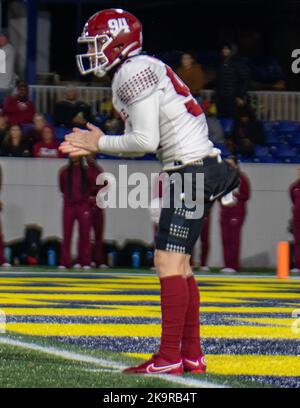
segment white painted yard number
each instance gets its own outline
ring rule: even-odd
[[[295,319],[292,324],[292,332],[295,334],[300,334],[300,309],[295,309],[292,313],[292,317]]]
[[[0,73],[6,73],[6,54],[4,50],[2,49],[0,49]]]
[[[130,29],[128,24],[126,20],[126,18],[115,18],[117,19],[112,19],[108,20],[108,25],[110,29],[110,30],[113,34],[123,29],[126,33],[130,32]]]
[[[5,333],[6,331],[6,315],[4,311],[0,309],[0,333]]]

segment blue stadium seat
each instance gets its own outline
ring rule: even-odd
[[[253,163],[255,159],[256,158],[250,157],[245,157],[241,156],[239,159],[240,162],[245,163]]]
[[[44,115],[47,122],[53,125],[54,123],[54,119],[52,114],[48,114],[48,113]]]
[[[300,162],[300,156],[298,155],[295,157],[283,158],[281,161],[281,162],[286,163],[292,163],[299,164]]]
[[[262,125],[265,132],[268,133],[266,132],[271,132],[276,128],[277,122],[271,121],[262,121]]]
[[[261,146],[257,145],[256,147],[255,145],[255,157],[260,159],[263,158],[268,157],[270,156],[269,149],[267,146]]]
[[[300,132],[297,132],[293,133],[293,134],[289,140],[289,144],[292,146],[300,146]]]
[[[245,157],[240,160],[242,163],[252,163],[254,162],[254,158],[252,157]]]
[[[253,161],[255,163],[279,163],[282,161],[279,159],[275,158],[271,156],[265,156],[267,157],[254,158]]]
[[[225,134],[229,134],[231,131],[233,127],[234,121],[234,119],[228,118],[219,118],[219,120]]]
[[[229,151],[225,145],[215,145],[215,147],[221,150],[221,153],[222,157],[227,157],[231,155],[230,151]]]
[[[271,151],[274,157],[277,157],[283,159],[289,159],[294,158],[298,156],[298,152],[297,149],[290,146],[287,144],[283,143],[278,145],[273,149]]]
[[[278,132],[282,134],[290,134],[298,130],[299,130],[300,126],[299,122],[290,121],[286,121],[282,120],[283,121],[278,121],[277,128]]]
[[[32,129],[34,125],[30,123],[25,123],[27,124],[22,124],[21,127],[24,134],[25,132],[25,134]]]
[[[101,127],[105,122],[108,118],[109,120],[109,115],[105,114],[98,114],[96,117],[96,125]]]
[[[282,142],[282,138],[278,133],[273,130],[269,130],[267,131],[265,130],[266,143],[270,145],[274,145],[278,144]]]
[[[56,140],[60,142],[64,141],[64,138],[66,134],[70,132],[70,130],[63,127],[57,126],[54,127],[55,132],[55,136]]]

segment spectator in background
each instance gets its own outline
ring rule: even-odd
[[[7,118],[6,116],[0,115],[0,150],[1,152],[1,147],[3,143],[9,127],[8,125]]]
[[[204,97],[201,101],[201,106],[206,116],[206,118],[209,134],[209,138],[214,144],[221,145],[225,144],[224,132],[219,120],[217,119],[216,104],[213,102],[209,102]]]
[[[25,81],[20,81],[17,86],[17,94],[12,96],[8,96],[4,99],[3,108],[3,112],[7,117],[10,125],[19,125],[28,124],[32,123],[35,112],[35,106],[33,102],[29,100],[28,95],[28,86]]]
[[[4,98],[11,93],[14,87],[15,83],[15,71],[14,73],[15,65],[15,54],[16,56],[15,50],[13,46],[9,41],[8,35],[4,29],[0,33],[0,50],[4,51],[5,55],[5,72],[0,72],[0,105],[2,105]]]
[[[9,267],[11,266],[7,261],[5,258],[4,253],[3,237],[2,233],[1,222],[0,225],[0,266],[5,267]],[[2,189],[2,169],[0,165],[0,193]],[[1,212],[3,207],[2,202],[1,200],[0,202],[0,212]]]
[[[248,178],[240,169],[237,159],[234,156],[228,160],[239,172],[240,185],[233,193],[235,200],[235,204],[228,206],[224,206],[220,201],[221,210],[220,215],[220,219],[222,239],[224,259],[225,267],[220,271],[227,273],[234,273],[238,271],[240,267],[240,257],[241,231],[246,217],[247,211],[246,204],[250,197],[250,183]]]
[[[74,223],[78,220],[79,230],[79,251],[78,256],[79,266],[83,266],[84,269],[89,269],[91,262],[91,244],[90,239],[91,221],[90,198],[95,188],[94,183],[94,179],[89,171],[82,158],[74,158],[69,160],[68,165],[62,168],[59,175],[59,184],[60,190],[63,196],[63,238],[60,268],[68,268],[72,266],[71,255],[71,245]]]
[[[189,88],[191,92],[194,97],[199,97],[200,92],[203,88],[205,84],[204,72],[200,64],[196,62],[195,58],[189,53],[184,53],[181,58],[181,62],[179,67],[177,68],[176,73]]]
[[[2,156],[13,157],[26,157],[30,156],[30,152],[27,147],[25,143],[24,143],[22,131],[21,127],[18,125],[12,125],[9,129],[5,138],[3,142],[1,150],[1,154]]]
[[[124,122],[121,118],[119,113],[114,109],[112,109],[111,113],[108,119],[104,122],[103,126],[105,134],[112,135],[122,135],[124,132]]]
[[[112,99],[110,98],[106,98],[108,99],[105,99],[101,102],[100,107],[101,114],[109,116],[111,115],[114,108],[113,107]]]
[[[236,114],[236,108],[245,104],[248,87],[248,77],[249,79],[248,69],[240,63],[238,61],[234,55],[235,51],[234,46],[230,44],[224,44],[221,54],[221,61],[217,70],[215,88],[217,108],[218,117],[226,117],[233,118]]]
[[[245,105],[237,110],[237,114],[232,131],[227,141],[227,146],[230,152],[235,155],[240,154],[244,156],[252,156],[255,152],[255,145],[265,145],[265,136],[263,128],[261,122],[257,120],[254,112],[249,106]]]
[[[33,150],[33,157],[38,158],[57,158],[62,157],[61,153],[59,151],[59,144],[60,143],[55,140],[55,136],[54,129],[49,125],[45,125],[42,130],[41,133],[41,140],[35,144],[34,143]]]
[[[30,129],[29,128],[25,134],[25,141],[27,145],[29,150],[33,150],[32,149],[35,143],[40,142],[42,138],[42,132],[43,128],[47,125],[47,123],[43,115],[38,113],[36,113],[33,118],[33,125]]]
[[[94,236],[94,242],[92,248],[92,262],[98,267],[103,268],[107,267],[105,257],[103,245],[104,221],[104,209],[97,207],[96,197],[99,190],[104,186],[96,185],[97,178],[103,171],[102,167],[98,165],[94,155],[89,155],[87,159],[89,178],[91,181],[92,186],[90,198],[91,212],[91,228],[93,232]]]
[[[297,172],[297,180],[293,183],[291,185],[289,189],[290,197],[292,204],[292,230],[294,238],[294,257],[293,268],[291,269],[291,273],[300,273],[300,167],[298,167]]]
[[[67,128],[71,128],[75,126],[82,127],[92,120],[91,113],[91,109],[89,105],[82,101],[78,100],[78,93],[76,87],[70,85],[66,88],[65,95],[65,99],[56,103],[54,109],[54,123],[58,126],[62,126]]]

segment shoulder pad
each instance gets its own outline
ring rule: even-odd
[[[123,64],[118,72],[117,72],[113,82],[113,89],[117,98],[123,103],[127,105],[147,97],[153,93],[158,87],[161,77],[163,64],[159,61],[147,56],[138,56],[128,60]]]

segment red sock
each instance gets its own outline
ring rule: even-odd
[[[184,329],[183,328],[182,346],[181,350],[182,356],[192,359],[195,359],[199,357],[199,355],[203,353],[201,348],[200,337],[200,327],[199,308],[200,300],[199,291],[196,280],[193,275],[186,279],[189,292],[189,302],[186,315]]]
[[[186,279],[181,276],[177,275],[163,278],[160,279],[161,289],[161,300],[162,322],[162,333],[159,354],[168,361],[172,363],[179,361],[181,354],[181,346],[182,336],[185,319],[188,303],[188,299],[189,293]]]

